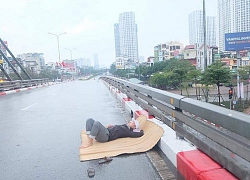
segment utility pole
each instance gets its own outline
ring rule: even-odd
[[[240,76],[239,71],[239,67],[243,66],[241,64],[241,56],[239,51],[236,51],[237,63],[237,88],[238,92],[237,90],[238,99],[240,100],[240,103],[242,98],[241,92],[241,88],[244,88],[242,87],[241,87]]]
[[[205,0],[203,0],[203,23],[204,37],[204,71],[206,70],[207,66],[207,47],[206,32],[206,15],[205,4]]]

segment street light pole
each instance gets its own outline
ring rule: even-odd
[[[59,63],[61,63],[60,57],[60,53],[59,40],[59,36],[64,35],[62,34],[66,34],[66,32],[62,33],[57,35],[58,34],[54,34],[49,32],[47,33],[53,35],[57,37],[58,50],[59,58]]]
[[[204,68],[203,66],[204,72],[205,72],[207,68],[207,49],[206,34],[206,13],[205,4],[205,0],[203,0],[203,29],[204,33],[203,31],[204,35],[203,33],[204,37],[204,55],[203,53],[204,61]],[[205,99],[207,103],[208,101],[208,88],[206,84],[205,95]]]
[[[76,48],[71,49],[65,48],[65,49],[70,51],[71,59],[72,61],[72,50],[75,50]]]
[[[206,13],[205,4],[205,0],[203,0],[203,23],[204,37],[204,71],[206,70],[207,66],[207,44],[206,40],[207,42],[206,35]]]

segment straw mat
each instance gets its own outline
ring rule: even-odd
[[[141,137],[137,138],[120,138],[113,141],[105,142],[106,143],[101,143],[94,141],[93,145],[89,147],[78,150],[80,151],[80,161],[83,161],[97,159],[107,157],[113,157],[122,154],[136,153],[141,152],[145,152],[153,148],[157,143],[160,139],[164,132],[163,128],[154,123],[154,122],[147,120],[146,116],[141,115],[137,119],[140,123],[140,129],[143,129],[144,133],[145,134]],[[86,141],[86,135],[84,130],[81,134],[82,141]]]

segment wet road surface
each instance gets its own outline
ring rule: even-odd
[[[94,79],[86,81],[74,81],[45,87],[4,96],[0,97],[0,179],[9,180],[43,180],[47,179],[60,180],[68,180],[89,179],[86,169],[91,167],[95,169],[95,175],[92,179],[104,179],[115,180],[120,179],[153,180],[162,179],[150,161],[146,153],[142,153],[130,155],[123,155],[115,157],[110,163],[104,164],[99,164],[98,160],[94,160],[83,162],[79,161],[80,132],[85,128],[85,120],[90,117],[100,121],[105,125],[112,124],[124,124],[125,120],[124,115],[118,103],[101,81]]]

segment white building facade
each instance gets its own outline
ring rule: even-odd
[[[128,58],[129,61],[134,62],[138,62],[138,40],[137,29],[137,25],[135,22],[135,13],[133,12],[124,12],[119,15],[119,24],[115,24],[114,26],[115,40],[116,53],[116,57],[121,57]],[[118,28],[119,26],[119,30],[118,32]]]
[[[250,0],[218,0],[218,8],[219,28],[219,49],[222,51],[226,50],[225,49],[225,33],[243,32],[247,32],[250,31]]]
[[[34,73],[39,74],[44,67],[45,67],[45,63],[44,54],[42,53],[25,53],[17,55],[17,58],[19,58],[23,61],[24,67],[26,67],[30,68],[30,70]]]
[[[190,44],[201,43],[204,41],[203,20],[203,15],[202,11],[193,11],[189,16],[189,42]]]
[[[98,70],[100,68],[99,65],[98,54],[96,52],[94,55],[94,69]]]
[[[121,56],[120,47],[120,38],[119,27],[119,23],[115,23],[117,24],[114,24],[114,30],[115,44],[115,49],[116,57],[120,57]]]
[[[207,45],[210,46],[217,46],[217,32],[216,27],[217,29],[216,22],[216,17],[212,16],[207,16],[206,25],[207,29],[206,33],[207,39]]]
[[[200,43],[204,43],[204,36],[203,17],[203,11],[199,10],[195,11],[193,11],[189,16],[189,43],[191,44]],[[207,45],[210,46],[216,46],[216,18],[212,16],[208,16],[207,18],[206,16],[206,35]]]

